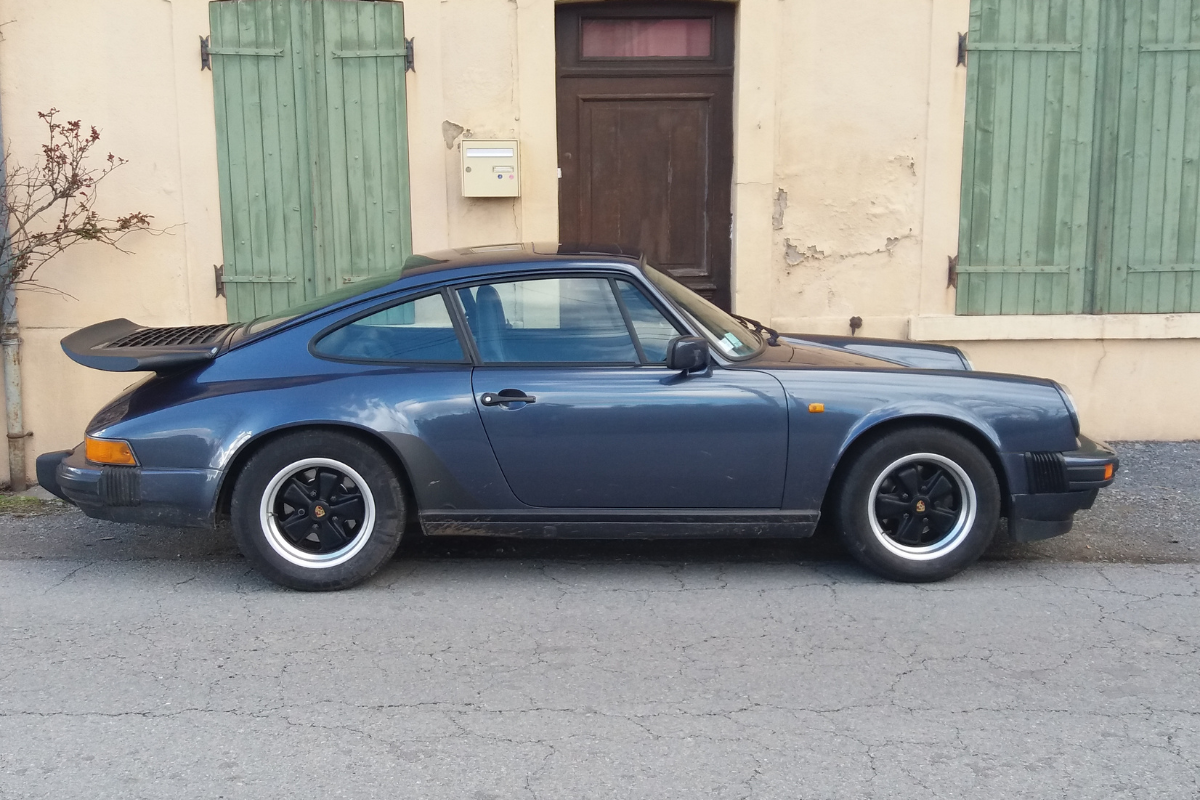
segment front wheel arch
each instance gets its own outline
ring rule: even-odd
[[[1009,482],[1007,472],[994,442],[978,428],[954,418],[931,415],[913,416],[895,417],[881,421],[863,430],[843,448],[825,489],[822,505],[822,520],[831,517],[831,503],[835,494],[833,490],[860,454],[877,441],[898,431],[916,427],[929,427],[940,428],[959,435],[971,442],[985,455],[992,467],[1000,486],[1002,517],[1009,514],[1010,497]]]
[[[245,464],[261,449],[276,440],[300,433],[315,431],[323,431],[348,435],[358,439],[374,449],[390,464],[402,488],[409,515],[410,530],[419,530],[414,521],[417,513],[416,498],[408,471],[398,453],[380,435],[355,426],[332,423],[300,423],[270,430],[252,438],[239,449],[224,470],[219,484],[213,519],[218,522],[229,521],[234,485]]]
[[[1001,509],[1001,491],[998,477],[985,453],[970,440],[941,426],[899,427],[855,454],[842,481],[831,490],[836,532],[849,553],[865,567],[894,581],[921,582],[946,579],[975,562],[986,550],[994,536]]]

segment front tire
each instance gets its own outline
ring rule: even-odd
[[[270,442],[250,458],[236,478],[231,503],[233,536],[243,554],[264,576],[281,585],[310,592],[346,589],[365,581],[391,559],[400,543],[406,514],[403,491],[391,465],[375,448],[353,436],[327,431],[305,431]]]
[[[978,559],[990,544],[997,527],[1001,508],[999,484],[991,464],[981,450],[961,436],[941,428],[919,427],[886,434],[859,453],[845,474],[835,504],[839,534],[850,553],[867,568],[893,580],[920,582],[941,580],[954,575]]]

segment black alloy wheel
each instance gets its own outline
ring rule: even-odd
[[[853,557],[869,569],[891,579],[907,581],[934,581],[952,576],[979,558],[992,540],[999,521],[1001,501],[999,480],[989,459],[976,445],[955,432],[938,427],[914,426],[882,434],[853,449],[832,485],[830,507],[839,536]]]
[[[949,536],[960,521],[964,507],[964,489],[959,478],[945,464],[928,460],[911,460],[893,469],[884,476],[874,498],[874,515],[885,535],[898,544],[913,548],[927,547]]]
[[[272,510],[278,525],[289,542],[298,549],[314,555],[328,555],[339,552],[354,540],[361,532],[368,512],[361,488],[344,472],[329,466],[314,466],[301,469],[285,478],[275,495]]]
[[[295,432],[269,442],[252,455],[235,478],[230,510],[234,537],[244,555],[265,577],[291,588],[314,591],[344,589],[362,582],[381,568],[394,555],[403,534],[407,503],[395,466],[380,447],[356,435],[326,430]]]

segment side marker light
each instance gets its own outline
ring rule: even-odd
[[[811,413],[822,413],[826,410],[823,403],[810,403],[808,406],[808,411]]]

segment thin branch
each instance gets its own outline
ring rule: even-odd
[[[70,247],[83,242],[97,242],[128,253],[120,244],[125,237],[136,232],[160,233],[151,226],[152,215],[136,211],[113,218],[102,217],[94,209],[98,184],[127,161],[109,153],[101,166],[93,166],[89,160],[101,134],[95,127],[85,128],[79,120],[59,122],[56,118],[58,111],[53,109],[37,114],[47,127],[47,141],[41,147],[41,156],[30,166],[17,165],[6,150],[3,160],[7,192],[0,200],[0,217],[4,218],[8,235],[6,262],[0,266],[0,293],[12,287],[71,295],[38,282],[35,276],[46,263]]]

